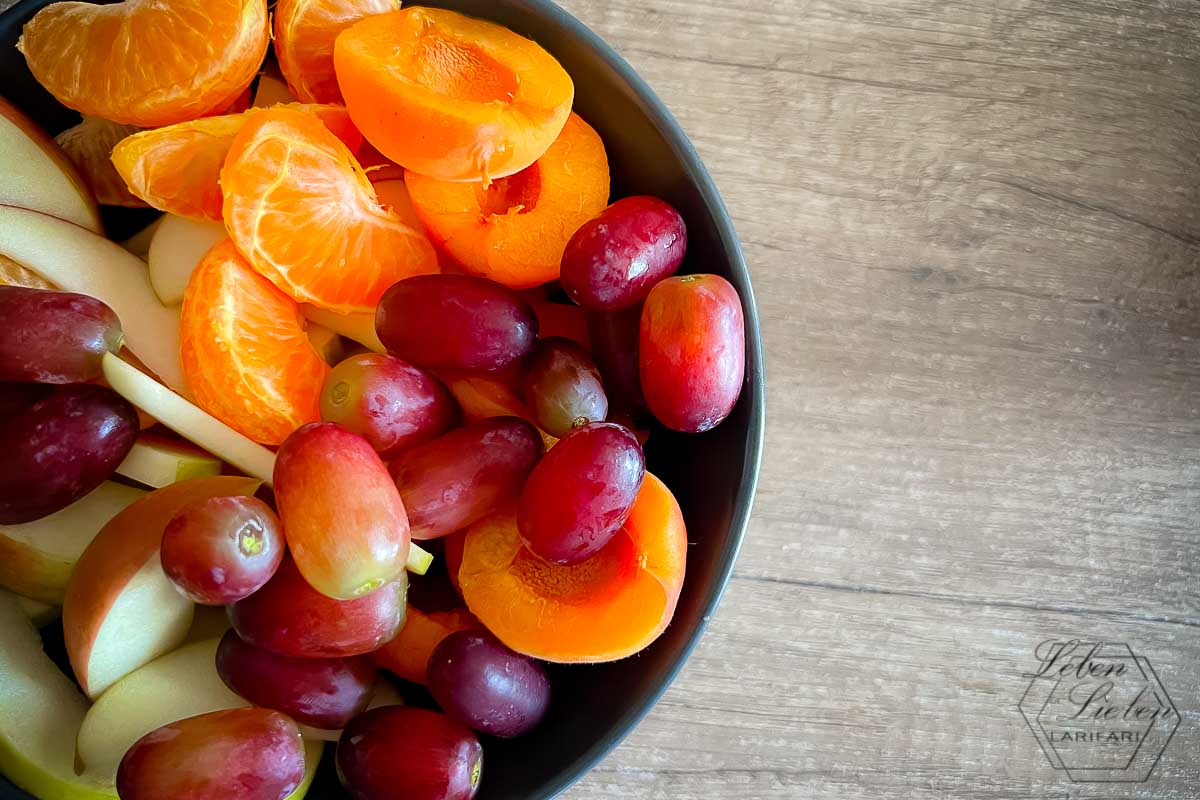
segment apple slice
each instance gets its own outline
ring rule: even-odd
[[[219,476],[179,482],[150,493],[120,512],[103,527],[81,555],[67,589],[63,607],[64,643],[76,676],[85,693],[94,698],[125,675],[182,643],[193,619],[193,606],[164,574],[158,554],[164,527],[174,514],[191,502],[217,496],[252,495],[262,483],[250,478]]]
[[[78,730],[76,745],[77,760],[87,774],[108,780],[113,780],[121,760],[129,748],[144,735],[166,724],[204,713],[250,706],[248,702],[227,688],[217,673],[215,660],[218,638],[192,643],[152,661],[127,675],[107,690],[87,711]],[[290,798],[302,797],[315,772],[323,750],[323,741],[306,742],[306,779]]]
[[[74,566],[88,545],[100,529],[121,511],[146,495],[146,491],[107,481],[71,505],[51,515],[28,523],[0,526],[0,585],[18,594],[44,603],[61,604]]]
[[[0,98],[0,151],[2,155],[5,178],[0,184],[0,205],[10,205],[33,210],[74,224],[98,235],[103,230],[95,200],[82,178],[61,148],[24,114],[10,103]]]
[[[298,101],[292,94],[277,64],[273,60],[269,60],[260,74],[252,104],[253,107],[262,108],[281,103],[293,103]]]
[[[0,255],[0,285],[11,285],[25,288],[44,289],[52,290],[57,288],[39,274],[26,268],[7,256]]]
[[[335,332],[330,329],[316,323],[308,322],[306,332],[310,342],[314,348],[328,364],[335,365],[343,359],[345,350],[341,337]]]
[[[339,314],[307,304],[300,304],[301,311],[307,320],[327,328],[376,352],[382,353],[386,351],[375,330],[375,314],[363,313]]]
[[[102,363],[104,377],[112,388],[139,408],[182,436],[252,476],[268,483],[272,480],[275,457],[271,451],[251,440],[119,358],[107,353]]]
[[[152,290],[143,262],[116,244],[79,226],[48,215],[9,205],[0,205],[0,253],[31,269],[62,289],[96,297],[110,306],[120,318],[128,348],[169,386],[178,390],[185,387],[179,356],[179,310],[163,307]]]
[[[213,246],[228,237],[224,225],[218,222],[194,220],[171,214],[164,214],[150,244],[148,255],[149,275],[153,289],[162,303],[169,306],[181,304],[187,284],[194,269],[201,259]]]
[[[12,595],[23,613],[27,616],[35,627],[40,628],[59,619],[61,612],[61,607],[46,604],[17,595]]]
[[[248,706],[249,703],[226,687],[216,670],[215,659],[219,639],[207,639],[187,645],[159,657],[124,676],[105,691],[88,710],[79,729],[76,743],[78,759],[87,772],[113,780],[123,755],[142,736],[168,723],[208,712]]]
[[[187,442],[174,441],[153,433],[142,433],[126,458],[117,468],[118,473],[139,483],[154,488],[160,488],[182,480],[221,474],[222,464],[219,459]]]
[[[77,776],[74,769],[74,741],[87,708],[87,702],[67,676],[63,674],[45,654],[39,636],[11,596],[1,596],[0,601],[0,769],[14,784],[42,800],[117,800],[114,784],[89,775]]]
[[[127,239],[119,243],[121,247],[144,261],[148,258],[149,248],[154,235],[165,216],[161,215],[148,225]]]

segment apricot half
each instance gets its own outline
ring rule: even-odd
[[[334,47],[334,69],[348,109],[356,125],[379,151],[404,168],[447,181],[484,181],[516,173],[533,163],[551,146],[567,119],[574,97],[573,81],[557,61],[539,45],[499,25],[441,9],[414,7],[365,18],[339,34]]]
[[[411,201],[431,240],[467,271],[521,290],[558,279],[561,259],[568,241],[578,228],[605,209],[610,191],[610,173],[602,139],[584,120],[573,112],[552,146],[531,166],[513,175],[493,181],[490,185],[454,183],[411,172],[404,173]]]
[[[666,628],[673,615],[684,578],[687,541],[683,518],[675,498],[661,480],[648,472],[626,523],[605,549],[580,564],[561,566],[544,561],[522,547],[514,509],[506,510],[473,525],[467,534],[459,577],[465,601],[473,614],[509,648],[533,657],[559,663],[612,661],[634,654],[652,643]]]

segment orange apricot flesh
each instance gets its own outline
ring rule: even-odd
[[[656,477],[648,473],[625,525],[602,551],[580,564],[561,566],[544,561],[522,547],[514,509],[505,510],[474,525],[467,534],[459,578],[468,607],[492,633],[513,650],[545,661],[567,663],[612,661],[634,654],[652,643],[671,622],[684,578],[687,541],[683,516],[670,490]]]

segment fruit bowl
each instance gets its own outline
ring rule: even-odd
[[[602,665],[551,669],[556,695],[548,719],[534,734],[518,740],[486,740],[486,778],[479,796],[485,800],[549,798],[559,794],[614,748],[650,709],[681,668],[719,602],[736,559],[751,508],[757,478],[764,421],[764,380],[759,327],[748,272],[729,216],[696,151],[662,103],[624,60],[586,27],[548,0],[427,0],[420,5],[440,6],[500,23],[538,42],[560,60],[575,82],[575,108],[602,136],[610,159],[614,198],[635,193],[657,195],[677,207],[687,222],[691,248],[681,271],[715,273],[728,278],[741,296],[746,322],[746,382],[734,412],[718,428],[701,435],[682,435],[657,427],[646,449],[647,466],[675,490],[688,526],[687,576],[673,621],[659,640],[634,657]],[[0,72],[6,76],[5,96],[52,133],[77,123],[79,115],[59,105],[33,80],[15,46],[20,28],[47,0],[20,0],[0,16]],[[115,239],[140,227],[146,212],[108,209],[104,223]],[[327,756],[309,798],[344,798]],[[0,798],[28,798],[0,777]]]

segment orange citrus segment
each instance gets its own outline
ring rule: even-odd
[[[305,323],[296,303],[247,265],[227,239],[208,252],[192,274],[184,298],[181,315],[181,358],[185,377],[198,405],[242,434],[263,444],[278,445],[299,426],[319,419],[319,396],[329,367],[312,346],[305,332]]]
[[[253,114],[263,113],[263,109],[252,109],[244,113],[210,117],[135,134],[120,141],[112,151],[112,163],[133,194],[160,210],[189,218],[221,221],[223,198],[219,182],[220,172],[235,136]],[[314,115],[351,149],[356,149],[363,141],[343,106],[331,104],[288,104],[288,108]]]
[[[335,39],[339,33],[364,17],[396,10],[400,7],[399,0],[278,0],[274,12],[274,47],[280,68],[293,95],[301,101],[318,103],[343,102],[334,72],[333,57]]]
[[[78,111],[122,123],[143,126],[167,125],[222,111],[234,103],[252,81],[267,51],[269,34],[266,0],[130,0],[104,6],[78,2],[58,2],[44,7],[24,27],[18,44],[35,78],[63,104]]]
[[[373,187],[349,150],[313,116],[280,106],[254,115],[237,135],[221,172],[226,227],[234,243],[252,266],[294,299],[340,313],[372,312],[384,292],[395,282],[411,276],[438,272],[436,254],[423,234],[380,205]]]

